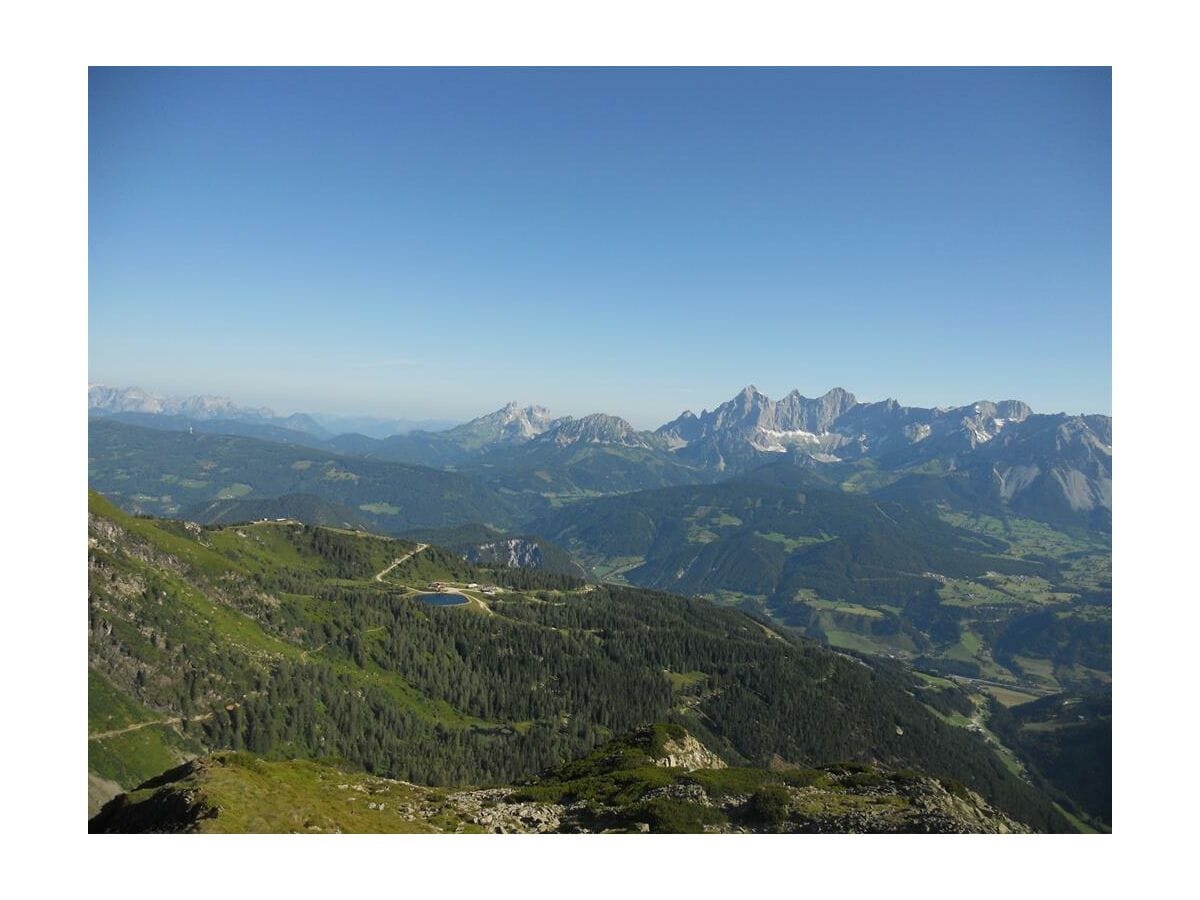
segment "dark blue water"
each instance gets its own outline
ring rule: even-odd
[[[435,593],[418,595],[417,599],[431,606],[444,606],[463,605],[468,602],[466,598],[460,595],[454,594],[442,594]]]

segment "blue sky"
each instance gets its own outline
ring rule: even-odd
[[[1111,411],[1111,107],[1108,69],[201,69],[92,69],[89,107],[89,378],[170,393],[219,393],[276,409],[466,419],[514,399],[545,404],[558,414],[616,413],[644,428],[724,401],[749,382],[773,397],[795,388],[812,397],[837,384],[870,401],[892,396],[914,406],[1017,397],[1041,411]]]

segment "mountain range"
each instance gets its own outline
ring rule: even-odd
[[[751,385],[710,411],[684,414],[652,431],[639,430],[617,416],[597,413],[579,418],[552,416],[545,407],[509,404],[499,410],[443,431],[414,430],[380,439],[355,433],[332,436],[308,414],[278,417],[266,409],[242,409],[221,398],[201,397],[169,402],[133,388],[120,391],[95,385],[89,388],[89,413],[149,427],[234,434],[323,449],[340,454],[461,471],[496,489],[517,494],[531,511],[542,497],[576,498],[691,483],[704,483],[749,472],[786,456],[828,467],[846,486],[879,488],[913,475],[951,476],[974,500],[1048,522],[1110,528],[1112,500],[1112,420],[1102,415],[1035,414],[1022,400],[981,401],[962,407],[910,408],[893,400],[865,403],[838,387],[815,399],[793,392],[775,402]]]
[[[281,417],[269,408],[240,406],[228,398],[211,395],[173,397],[150,393],[137,387],[115,388],[99,384],[88,384],[88,416],[113,416],[130,423],[158,427],[173,419],[175,431],[199,427],[212,432],[216,422],[228,429],[234,422],[241,426],[241,431],[223,431],[270,438],[273,431],[252,431],[255,426],[294,432],[323,440],[335,435],[353,432],[380,438],[416,430],[434,431],[451,427],[456,423],[446,420],[411,420],[365,416],[348,416],[323,413],[298,413]],[[295,441],[297,436],[274,432],[276,439]]]

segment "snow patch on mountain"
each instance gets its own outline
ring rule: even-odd
[[[815,445],[820,443],[821,439],[818,435],[800,429],[790,430],[782,430],[759,428],[750,439],[751,447],[766,452],[786,452],[789,448],[804,445]]]

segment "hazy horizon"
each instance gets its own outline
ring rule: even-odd
[[[277,410],[464,421],[516,400],[576,416],[602,410],[652,428],[689,409],[713,408],[751,382],[774,399],[795,388],[812,397],[839,385],[863,398],[937,407],[1016,397],[1045,412],[1111,412],[1111,70],[1097,69],[91,69],[89,78],[89,375],[92,381],[172,395],[206,393]]]

